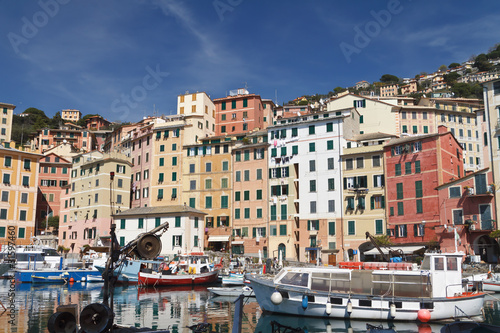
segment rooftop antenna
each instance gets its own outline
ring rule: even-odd
[[[275,104],[277,105],[278,104],[277,89],[275,89]]]

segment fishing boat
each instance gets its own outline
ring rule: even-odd
[[[92,275],[88,276],[88,277],[86,281],[89,283],[95,283],[104,282],[104,278],[103,280],[102,276],[97,276]]]
[[[42,276],[32,275],[32,283],[36,283],[55,284],[63,284],[67,283],[68,280],[67,275],[61,274],[62,275],[48,276]]]
[[[235,287],[231,288],[219,287],[210,287],[206,289],[212,294],[216,296],[238,296],[243,294],[245,296],[250,297],[254,297],[255,295],[253,292],[252,288],[247,286],[243,286],[245,287]]]
[[[125,258],[120,264],[119,266],[113,273],[116,278],[116,283],[121,284],[138,284],[138,274],[141,268],[146,269],[153,271],[157,270],[164,261],[156,260],[147,260],[139,259]],[[106,263],[103,263],[94,265],[94,266],[101,274],[105,271]]]
[[[222,276],[222,284],[225,285],[244,285],[245,281],[244,276],[244,274],[230,272],[229,275],[225,276]]]
[[[149,269],[141,269],[138,275],[139,284],[143,285],[158,286],[192,285],[208,284],[217,282],[219,270],[212,269],[209,261],[208,256],[200,254],[192,254],[188,255],[177,256],[177,260],[172,261],[169,265],[161,265],[157,271],[152,271]]]
[[[274,278],[265,276],[247,275],[260,306],[264,311],[299,316],[327,317],[357,319],[411,321],[418,320],[422,322],[447,319],[464,316],[480,316],[485,294],[477,291],[469,291],[466,283],[462,283],[461,265],[463,253],[425,253],[420,270],[408,263],[350,263],[349,268],[331,267],[285,267]]]
[[[469,287],[475,287],[484,291],[490,291],[498,293],[500,292],[500,274],[495,273],[487,272],[489,273],[478,274],[470,276],[465,279],[468,283]]]

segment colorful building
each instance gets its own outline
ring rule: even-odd
[[[1,195],[0,206],[0,243],[5,245],[10,242],[16,245],[27,245],[31,243],[31,237],[36,235],[35,229],[36,211],[36,206],[38,191],[39,178],[38,169],[39,161],[42,155],[22,151],[0,145],[0,168],[2,179],[0,186]]]
[[[269,226],[268,204],[269,200],[268,189],[268,155],[267,131],[263,130],[247,134],[244,138],[235,145],[232,151],[233,174],[232,174],[234,194],[231,198],[233,210],[233,221],[231,247],[233,254],[242,254],[257,257],[260,250],[263,255],[267,257],[269,245],[268,241],[272,236],[287,235],[287,229],[278,229],[275,225]]]
[[[63,236],[59,238],[59,244],[71,248],[74,253],[78,253],[83,245],[93,245],[104,239],[109,239],[109,233],[112,214],[115,214],[130,207],[131,171],[131,163],[129,158],[119,153],[104,154],[97,151],[93,151],[73,157],[69,195],[62,195],[60,224],[59,225],[59,234]]]
[[[31,149],[34,151],[38,151],[42,153],[61,144],[66,143],[72,144],[80,153],[92,150],[93,144],[92,136],[88,130],[74,129],[65,128],[57,129],[43,128],[45,129],[40,129],[35,132],[31,141]]]
[[[81,119],[82,113],[78,110],[70,109],[66,109],[61,111],[61,118],[64,120],[68,120],[76,123],[78,121]]]
[[[216,124],[215,125],[215,135],[233,135],[245,133],[252,130],[265,128],[264,123],[264,109],[261,97],[255,94],[251,94],[245,89],[238,89],[230,92],[229,96],[222,98],[214,99]]]
[[[391,237],[391,241],[396,244],[411,243],[417,243],[422,244],[437,240],[436,235],[433,228],[439,226],[441,222],[440,217],[439,194],[436,188],[441,185],[464,176],[462,148],[451,132],[448,132],[445,126],[440,126],[437,134],[431,134],[412,137],[403,137],[389,141],[384,147],[384,155],[386,186],[386,209],[388,225],[388,233]]]
[[[69,183],[72,164],[70,160],[67,160],[53,153],[49,153],[39,160],[39,193],[37,203],[37,214],[36,218],[37,234],[39,234],[41,230],[47,229],[48,217],[53,216],[60,216],[60,206],[61,200],[60,196],[63,190]]]

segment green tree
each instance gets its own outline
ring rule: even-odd
[[[337,87],[335,88],[334,88],[333,92],[336,94],[346,91],[346,89],[341,87]]]
[[[451,90],[455,95],[455,97],[472,98],[482,98],[482,88],[479,84],[475,83],[476,84],[462,83],[457,83],[452,86]]]
[[[50,123],[50,128],[56,128],[54,129],[60,128],[60,127],[63,123],[60,112],[58,111],[51,120]]]
[[[385,74],[381,76],[380,81],[386,83],[395,83],[399,82],[399,78],[396,76],[389,74]]]
[[[450,69],[455,68],[460,66],[460,64],[455,62],[451,63],[448,67]]]
[[[480,54],[475,58],[474,67],[478,68],[478,69],[480,72],[485,71],[489,71],[492,67],[493,66],[489,63],[488,58],[485,54]]]
[[[443,77],[445,81],[448,85],[452,86],[456,83],[457,79],[461,76],[456,72],[452,72],[448,74],[445,74]]]
[[[443,64],[444,65],[442,65],[438,68],[438,72],[439,71],[443,72],[447,70],[448,68],[447,66]]]

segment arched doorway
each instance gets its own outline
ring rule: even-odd
[[[490,237],[486,235],[482,235],[475,240],[473,244],[474,249],[474,253],[481,256],[481,261],[488,263],[497,263],[498,261],[500,251],[499,250],[499,245],[495,240]]]
[[[284,260],[286,257],[286,246],[282,243],[280,243],[278,247],[278,259],[281,252],[281,258]]]

